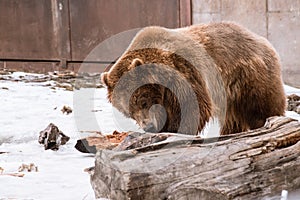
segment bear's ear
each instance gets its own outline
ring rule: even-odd
[[[107,77],[108,73],[107,72],[103,72],[101,75],[101,82],[106,86],[108,86],[108,82]]]
[[[128,70],[130,70],[136,67],[144,64],[143,60],[142,60],[139,58],[135,58],[131,63],[129,67],[128,66]]]

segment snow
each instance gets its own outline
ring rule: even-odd
[[[1,87],[6,87],[10,90],[0,90],[1,107],[0,118],[0,152],[10,152],[0,155],[0,166],[4,169],[4,173],[17,172],[19,165],[33,163],[38,166],[39,172],[26,172],[24,177],[20,178],[9,176],[0,176],[0,199],[74,199],[74,195],[80,199],[93,199],[94,195],[91,187],[89,183],[89,175],[82,170],[93,165],[94,159],[91,155],[87,156],[77,151],[74,147],[76,141],[80,136],[75,124],[74,118],[74,114],[65,115],[59,110],[65,105],[72,105],[73,92],[67,91],[63,91],[62,89],[52,90],[48,87],[42,87],[41,84],[37,84],[18,82],[0,81]],[[45,129],[50,122],[54,123],[62,131],[72,139],[64,146],[57,151],[46,150],[39,144],[37,139],[41,130]]]
[[[110,133],[115,130],[122,131],[126,131],[130,130],[141,131],[132,120],[126,119],[107,102],[106,95],[106,89],[82,89],[74,91],[68,91],[58,88],[54,90],[46,83],[53,85],[53,81],[39,83],[6,81],[0,80],[0,152],[9,152],[0,154],[0,167],[4,168],[4,173],[14,173],[18,172],[18,167],[24,164],[34,163],[38,168],[38,172],[25,172],[25,177],[16,177],[4,175],[0,176],[0,199],[28,199],[49,200],[56,199],[60,200],[77,199],[94,199],[94,194],[90,184],[89,175],[83,170],[94,165],[94,156],[90,154],[83,154],[77,151],[74,147],[76,140],[90,134],[91,131],[100,131],[103,133]],[[47,127],[49,123],[54,123],[65,134],[71,138],[67,144],[60,147],[58,151],[44,150],[43,146],[38,143],[39,132]],[[30,78],[39,75],[17,72],[10,75],[16,78],[23,76]],[[287,94],[295,93],[300,95],[300,90],[288,86],[284,86]],[[73,112],[68,115],[62,113],[61,108],[65,105],[74,108]],[[300,120],[300,116],[294,112],[287,112],[287,115]]]

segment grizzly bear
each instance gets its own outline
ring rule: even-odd
[[[286,101],[281,77],[280,60],[272,45],[265,39],[236,24],[229,22],[194,25],[185,28],[171,29],[156,26],[143,28],[138,32],[125,52],[108,71],[102,73],[101,80],[107,88],[109,102],[126,116],[134,119],[147,132],[176,132],[186,134],[198,134],[210,119],[217,120],[220,126],[220,134],[225,135],[262,127],[268,117],[284,115]]]

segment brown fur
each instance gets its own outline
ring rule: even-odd
[[[148,130],[163,132],[179,132],[187,134],[195,134],[203,128],[210,118],[218,118],[221,128],[221,135],[244,131],[261,127],[265,122],[266,118],[277,115],[283,115],[285,108],[285,97],[282,84],[279,59],[273,47],[264,39],[233,23],[213,23],[206,25],[196,25],[179,29],[167,29],[160,27],[150,27],[142,29],[136,36],[126,51],[109,71],[102,74],[102,81],[108,88],[108,100],[118,109],[128,117],[135,119],[140,126]],[[149,129],[149,125],[154,125],[155,129]],[[194,104],[195,99],[198,105]]]

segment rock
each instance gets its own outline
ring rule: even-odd
[[[300,101],[300,96],[299,96],[295,94],[292,94],[287,97],[289,101]]]
[[[68,84],[69,83],[65,83],[59,84],[61,83],[56,83],[55,87],[63,88],[64,89],[68,91],[73,91],[74,90],[72,85]]]
[[[300,114],[300,105],[299,105],[296,110],[297,113]]]
[[[72,111],[71,107],[64,105],[62,109],[61,110],[64,115],[66,112],[67,115],[71,113],[72,113]]]
[[[41,131],[39,137],[38,141],[39,143],[44,145],[46,151],[47,150],[49,149],[54,150],[58,150],[60,145],[64,145],[65,144],[69,141],[70,137],[66,136],[65,134],[58,129],[58,127],[51,123],[50,123],[45,130]]]
[[[94,153],[94,155],[97,151],[96,147],[94,146],[96,145],[90,145],[87,138],[82,138],[84,139],[77,140],[77,142],[75,146],[75,148],[79,151],[83,153]]]
[[[287,110],[289,111],[293,111],[299,114],[300,114],[300,96],[296,95],[297,94],[294,94],[287,96],[288,101],[287,102],[288,106],[287,104]]]
[[[30,164],[26,165],[28,164],[23,164],[19,167],[18,171],[21,172],[27,171],[28,172],[38,172],[38,167],[34,165],[36,164],[31,163]]]
[[[56,74],[58,78],[63,79],[70,79],[77,78],[77,74],[73,71],[69,71],[68,70],[64,71],[56,71],[56,72],[55,76]]]
[[[0,75],[10,75],[13,71],[6,69],[0,69]]]

